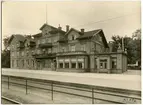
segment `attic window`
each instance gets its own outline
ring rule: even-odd
[[[99,37],[99,41],[102,41],[102,37],[100,35]]]
[[[76,38],[76,36],[74,35],[72,35],[72,40],[75,40]]]

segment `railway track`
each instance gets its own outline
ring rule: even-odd
[[[2,102],[2,104],[21,104],[21,103],[17,101],[4,96],[1,96]]]

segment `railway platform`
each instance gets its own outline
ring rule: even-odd
[[[73,73],[61,72],[51,71],[35,70],[31,70],[13,69],[2,69],[2,75],[18,76],[23,77],[39,79],[51,80],[63,82],[74,83],[90,85],[100,86],[105,87],[117,88],[122,89],[134,90],[141,91],[141,76],[139,75],[121,74],[107,74],[89,73]]]

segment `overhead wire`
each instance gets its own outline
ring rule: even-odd
[[[133,13],[120,16],[106,19],[104,20],[102,20],[91,22],[85,24],[74,26],[72,27],[77,28],[83,26],[88,26],[86,25],[94,24],[98,23],[112,20],[124,17],[129,16],[135,14],[137,14],[137,12],[135,13]]]

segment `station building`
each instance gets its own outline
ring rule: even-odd
[[[58,71],[73,72],[96,72],[100,73],[104,72],[109,73],[122,73],[126,71],[127,69],[127,56],[126,52],[122,49],[120,45],[119,44],[118,51],[116,52],[112,52],[111,49],[110,43],[108,44],[105,37],[104,33],[102,29],[98,29],[90,31],[86,31],[82,28],[80,31],[73,28],[70,28],[68,24],[66,27],[66,31],[63,31],[61,26],[57,28],[47,24],[45,24],[40,28],[41,32],[42,33],[40,33],[33,35],[12,35],[8,41],[10,50],[11,68],[24,69],[46,70]]]

